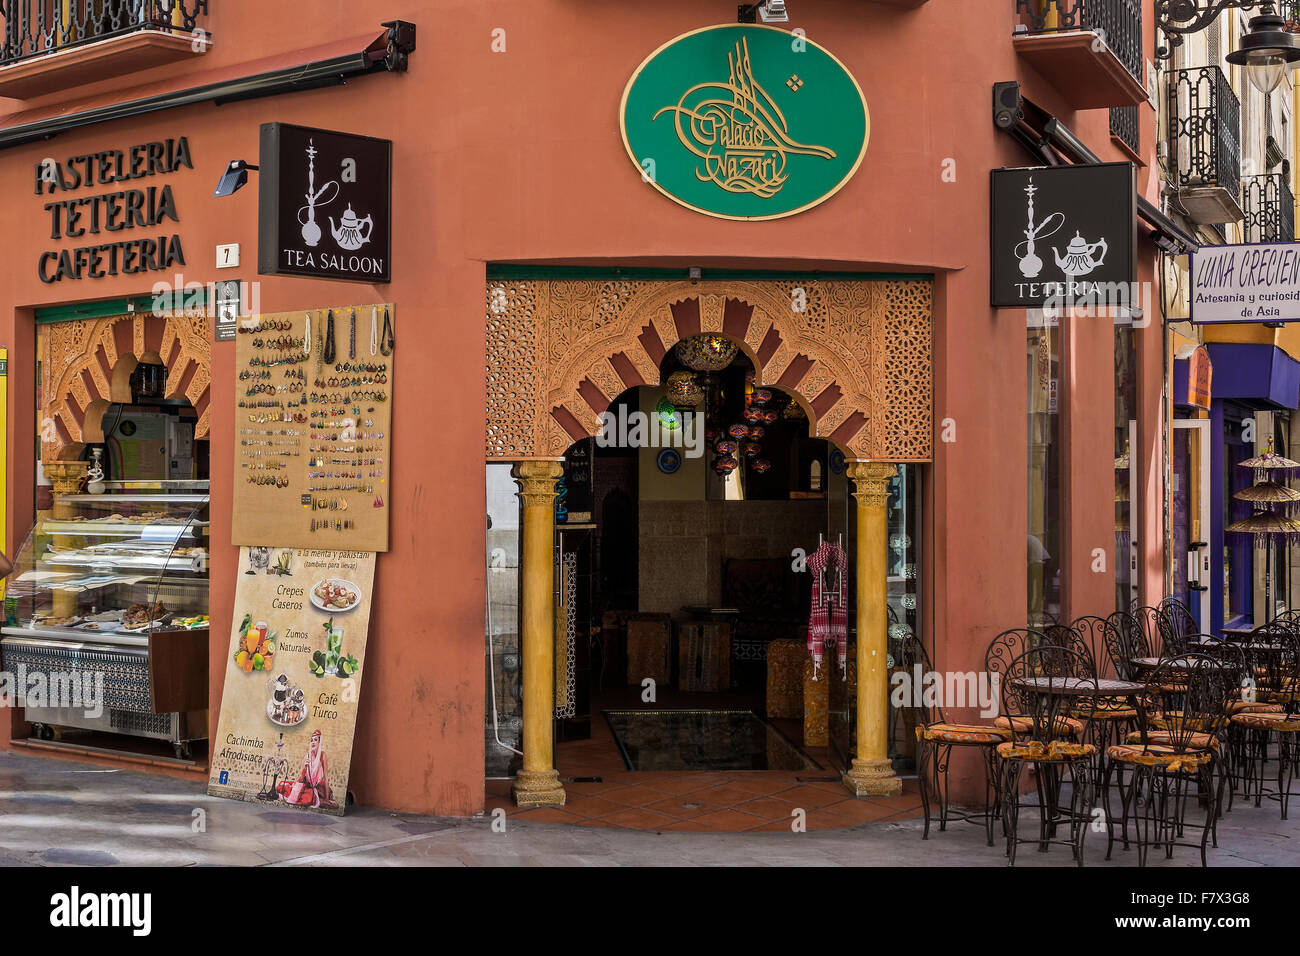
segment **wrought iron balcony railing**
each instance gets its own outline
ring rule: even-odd
[[[1110,134],[1124,143],[1135,155],[1140,154],[1140,120],[1139,107],[1135,106],[1128,107],[1114,107],[1109,109],[1109,126]]]
[[[1240,104],[1226,76],[1218,66],[1170,70],[1168,82],[1168,172],[1172,185],[1179,187],[1217,187],[1225,191],[1239,204],[1241,179]]]
[[[1244,178],[1243,185],[1244,234],[1246,243],[1279,242],[1289,242],[1295,240],[1294,213],[1294,197],[1282,173],[1274,173]]]
[[[206,16],[208,0],[0,0],[0,36],[4,40],[0,50],[0,67],[79,45],[139,31],[159,31],[173,33],[194,33],[201,17]]]
[[[1133,77],[1141,81],[1143,73],[1142,40],[1142,16],[1140,0],[1016,0],[1016,8],[1031,35],[1075,31],[1091,31],[1097,34]]]

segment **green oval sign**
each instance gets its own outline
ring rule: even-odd
[[[870,126],[867,105],[857,81],[838,59],[809,39],[774,27],[758,25],[721,25],[681,35],[653,52],[634,73],[624,93],[620,117],[625,147],[643,179],[669,198],[691,209],[720,218],[758,220],[785,217],[813,207],[837,192],[857,170],[866,152]]]

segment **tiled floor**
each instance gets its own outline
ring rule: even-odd
[[[920,816],[921,806],[915,778],[904,778],[904,793],[899,797],[852,798],[833,769],[790,772],[755,771],[724,773],[692,772],[635,772],[626,770],[606,721],[597,712],[592,718],[592,739],[564,742],[557,746],[557,765],[569,799],[563,807],[520,809],[510,799],[510,780],[487,781],[487,812],[503,808],[511,819],[637,830],[707,832],[792,832],[801,826],[808,831],[840,829],[870,822],[896,821]],[[833,766],[826,751],[806,748],[806,752],[825,768]],[[782,726],[788,737],[798,740],[797,730]]]

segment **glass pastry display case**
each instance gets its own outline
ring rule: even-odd
[[[160,481],[106,482],[106,493],[59,496],[49,514],[42,513],[14,559],[14,570],[8,581],[0,639],[0,663],[8,674],[46,675],[46,688],[55,688],[58,678],[102,681],[102,706],[69,706],[52,695],[24,708],[24,718],[33,724],[34,736],[50,739],[67,727],[170,741],[179,759],[189,759],[189,742],[206,738],[209,532],[207,483]]]

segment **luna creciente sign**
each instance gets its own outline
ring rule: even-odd
[[[624,143],[643,181],[681,205],[714,217],[759,220],[790,216],[821,203],[839,191],[860,166],[868,144],[870,123],[867,105],[858,83],[838,59],[804,36],[767,26],[723,25],[684,34],[659,48],[637,69],[625,90],[621,113]]]

